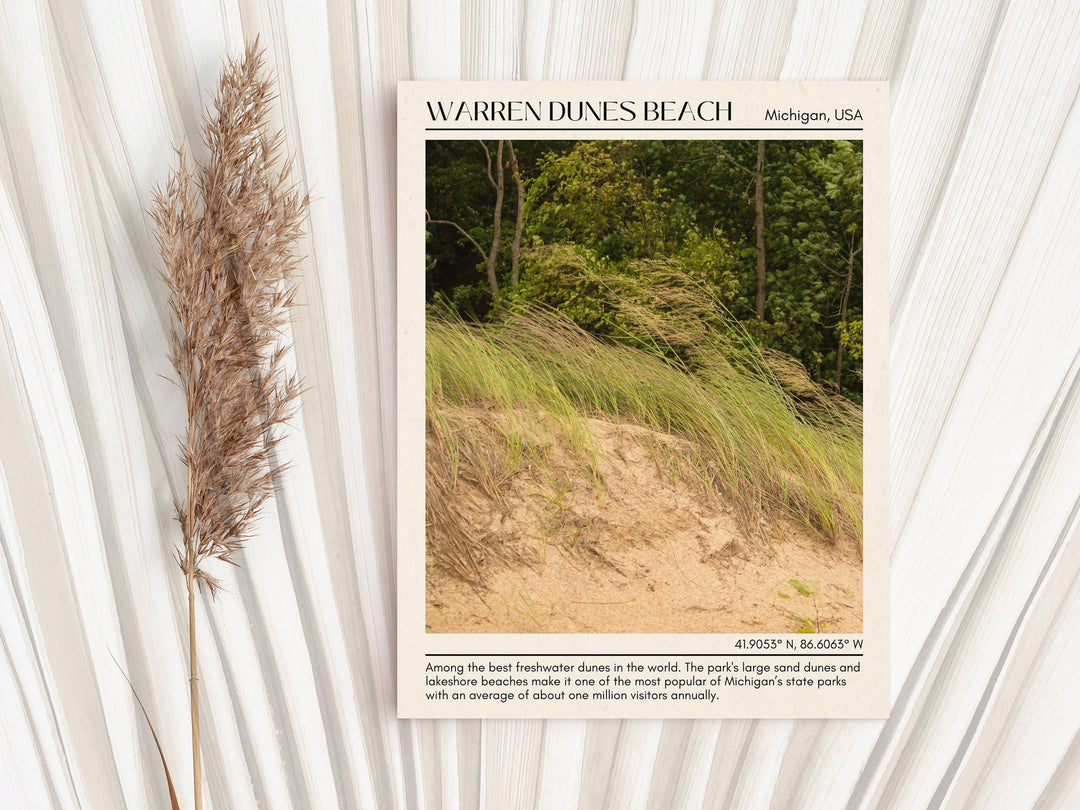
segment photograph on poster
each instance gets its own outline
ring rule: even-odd
[[[863,145],[861,139],[532,140],[525,137],[425,141],[425,415],[426,631],[432,633],[861,633],[863,628]]]

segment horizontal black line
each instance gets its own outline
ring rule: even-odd
[[[789,653],[631,653],[504,653],[465,652],[461,653],[425,653],[424,657],[516,657],[521,658],[544,657],[663,657],[671,658],[682,657],[791,657],[795,656],[818,657],[863,657],[864,653],[793,652]]]
[[[700,131],[715,132],[738,131],[752,132],[767,131],[801,131],[805,132],[828,131],[861,132],[863,127],[698,127],[558,127],[553,125],[545,127],[426,127],[425,131],[471,132],[484,131],[498,132],[505,131],[602,132],[607,131]]]

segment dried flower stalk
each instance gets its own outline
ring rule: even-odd
[[[208,162],[190,167],[183,149],[164,190],[156,193],[152,214],[175,318],[169,355],[187,399],[187,432],[180,449],[187,472],[186,499],[175,506],[184,541],[176,556],[188,589],[191,711],[196,810],[202,807],[194,601],[196,585],[205,585],[215,597],[219,581],[203,567],[212,559],[235,564],[235,554],[247,538],[254,518],[273,491],[279,467],[275,448],[280,439],[279,427],[290,417],[300,382],[284,368],[286,349],[281,340],[294,290],[290,277],[299,262],[293,247],[301,235],[308,200],[289,180],[290,162],[282,159],[282,134],[266,135],[273,88],[262,72],[262,54],[255,42],[240,60],[231,60],[223,71],[213,110],[204,123],[203,138],[209,152]]]

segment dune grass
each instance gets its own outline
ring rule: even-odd
[[[461,553],[471,547],[468,528],[453,519],[453,489],[462,475],[497,500],[523,464],[543,466],[543,445],[534,440],[541,420],[558,431],[581,458],[584,470],[596,470],[596,448],[587,426],[588,417],[638,425],[680,441],[677,453],[664,440],[651,443],[650,450],[666,466],[696,476],[707,496],[722,497],[736,507],[748,532],[754,532],[764,515],[780,515],[829,539],[845,535],[861,538],[862,526],[862,463],[861,410],[819,389],[814,396],[796,402],[784,389],[776,371],[716,303],[669,268],[652,268],[633,289],[612,289],[612,305],[618,307],[621,334],[602,339],[585,332],[556,311],[522,306],[493,324],[469,324],[444,312],[432,312],[427,319],[428,515],[435,555],[468,580],[479,578],[478,552]]]

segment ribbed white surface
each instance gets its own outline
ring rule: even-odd
[[[888,0],[754,3],[641,0],[463,0],[459,3],[379,0],[0,0],[0,801],[3,808],[135,808],[168,806],[154,746],[113,658],[130,674],[158,728],[185,806],[190,806],[184,592],[170,551],[179,538],[170,505],[184,478],[175,445],[184,423],[182,398],[166,378],[167,311],[146,209],[180,139],[192,141],[225,56],[259,33],[279,82],[281,119],[302,182],[314,191],[300,299],[292,324],[297,364],[309,387],[283,454],[293,463],[283,489],[218,603],[199,603],[207,808],[601,808],[1080,807],[1080,656],[1074,634],[1080,623],[1080,165],[1080,6],[1068,0],[941,3]],[[394,341],[395,81],[403,79],[888,79],[892,81],[892,689],[896,702],[890,721],[397,722],[394,709]]]

